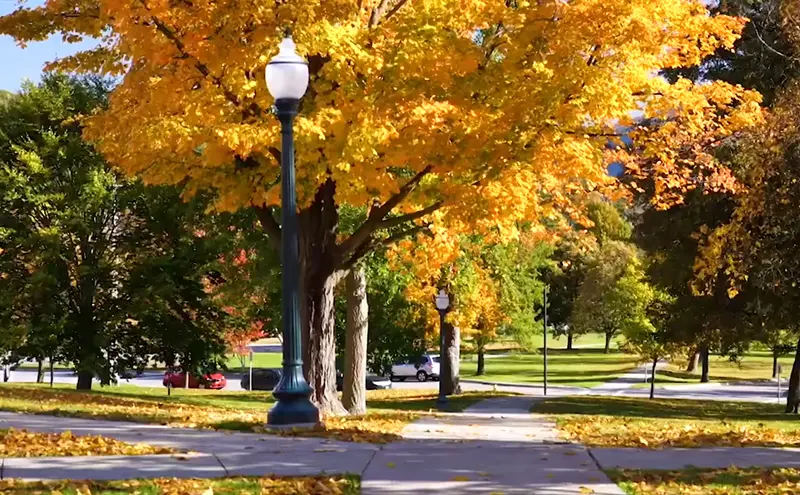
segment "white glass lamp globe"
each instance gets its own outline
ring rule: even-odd
[[[281,42],[279,46],[279,53],[267,63],[265,74],[267,87],[270,93],[276,100],[283,99],[292,99],[299,100],[306,92],[309,80],[309,72],[307,62],[295,52],[296,45],[288,35]]]
[[[449,308],[450,300],[448,294],[444,290],[440,290],[439,294],[435,298],[435,303],[438,310],[443,311],[447,310]]]

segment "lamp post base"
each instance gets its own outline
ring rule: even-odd
[[[313,427],[319,423],[319,410],[310,401],[307,397],[298,397],[293,400],[279,400],[272,409],[268,412],[267,421],[267,426],[271,428],[290,428],[294,427],[303,428]]]

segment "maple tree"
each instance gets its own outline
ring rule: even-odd
[[[377,246],[419,233],[431,222],[451,229],[514,235],[517,221],[545,218],[559,208],[573,216],[581,215],[570,201],[581,192],[611,184],[602,162],[608,135],[633,122],[632,110],[642,109],[646,118],[668,120],[662,127],[632,134],[642,140],[637,152],[662,174],[661,197],[670,202],[701,173],[719,177],[720,188],[727,185],[726,176],[714,173],[714,157],[682,145],[698,135],[729,134],[750,123],[758,109],[758,96],[722,83],[697,85],[684,79],[673,83],[652,75],[665,68],[692,65],[719,49],[730,49],[746,21],[725,15],[710,16],[704,3],[694,0],[612,0],[483,2],[455,0],[331,2],[327,1],[273,3],[143,0],[121,3],[108,0],[49,0],[41,6],[21,8],[0,18],[0,32],[26,44],[56,33],[73,42],[91,35],[101,39],[100,46],[54,62],[49,68],[99,72],[121,76],[107,109],[89,118],[87,133],[112,163],[150,183],[182,184],[189,195],[206,188],[216,191],[216,209],[255,208],[273,243],[280,241],[280,227],[272,214],[279,200],[279,128],[272,116],[262,72],[284,26],[292,26],[299,48],[309,61],[311,80],[296,126],[305,372],[323,411],[342,412],[335,390],[332,290],[344,271]],[[338,206],[346,204],[369,208],[365,221],[348,236],[338,235]]]

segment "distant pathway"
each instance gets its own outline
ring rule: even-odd
[[[623,391],[631,388],[638,384],[646,383],[645,377],[650,378],[652,370],[652,364],[647,363],[615,379],[591,388],[588,393],[592,395],[617,395]],[[657,366],[657,370],[663,368],[667,363],[663,362],[659,362]]]

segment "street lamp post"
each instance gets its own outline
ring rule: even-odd
[[[295,52],[295,45],[289,34],[281,41],[278,55],[271,60],[266,68],[266,82],[269,91],[274,98],[278,118],[281,124],[281,188],[282,204],[281,251],[282,267],[283,367],[281,379],[273,393],[278,401],[268,414],[268,425],[279,427],[315,424],[319,422],[319,411],[310,400],[312,391],[303,374],[302,364],[299,304],[300,271],[298,249],[298,224],[296,206],[293,129],[293,122],[298,110],[299,100],[305,93],[308,85],[309,75],[307,62]]]
[[[444,290],[440,290],[438,295],[435,298],[435,304],[440,316],[440,329],[439,384],[439,393],[437,401],[437,408],[440,410],[447,410],[447,398],[444,389],[444,383],[442,374],[445,357],[445,332],[444,328],[445,322],[445,316],[450,308],[450,298]]]

